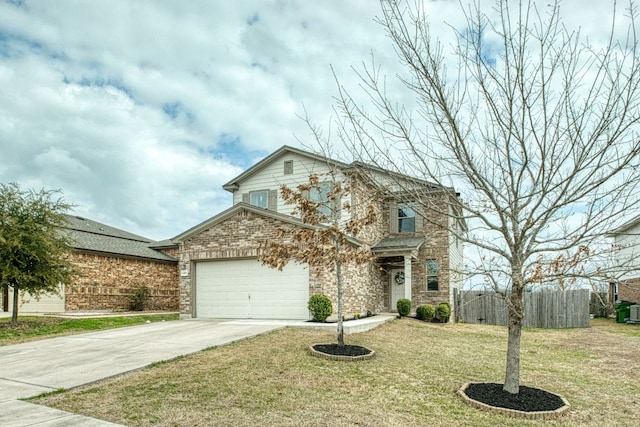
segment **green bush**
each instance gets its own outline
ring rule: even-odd
[[[142,311],[145,309],[146,303],[150,294],[149,288],[145,286],[139,286],[133,290],[133,294],[129,295],[129,309],[133,311]]]
[[[330,299],[325,295],[321,294],[317,294],[311,296],[308,302],[308,308],[312,315],[313,320],[317,322],[325,322],[327,318],[332,314],[333,310],[332,304]]]
[[[447,302],[441,302],[436,308],[436,317],[438,318],[441,323],[446,323],[448,322],[451,315],[451,307],[449,303]]]
[[[427,322],[431,322],[435,317],[436,311],[435,307],[431,304],[424,304],[417,307],[416,312],[416,317],[420,320]]]
[[[407,299],[399,299],[397,302],[397,310],[400,316],[402,317],[407,316],[410,314],[411,308],[411,300]]]

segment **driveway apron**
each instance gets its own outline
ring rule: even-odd
[[[283,325],[199,320],[183,320],[181,321],[159,322],[143,325],[49,339],[0,347],[0,425],[8,427],[47,426],[116,426],[113,424],[17,400],[63,388],[70,388],[90,383],[144,367],[150,364],[259,335],[282,327]]]

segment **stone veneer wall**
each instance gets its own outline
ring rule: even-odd
[[[74,282],[65,288],[65,310],[71,311],[84,310],[129,310],[129,298],[138,287],[145,286],[149,288],[150,294],[145,309],[175,311],[179,309],[178,271],[176,263],[168,262],[158,262],[136,259],[106,256],[87,253],[73,253],[72,261],[81,274]]]
[[[374,313],[386,311],[384,282],[380,273],[374,264],[357,265],[351,264],[342,266],[343,282],[343,293],[344,315],[350,317],[357,313],[365,314],[368,310]],[[313,267],[313,275],[316,279],[310,289],[310,295],[323,293],[331,299],[335,314],[338,310],[337,283],[335,272]]]

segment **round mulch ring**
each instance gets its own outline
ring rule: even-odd
[[[495,412],[514,417],[530,419],[553,419],[563,414],[570,409],[569,403],[561,396],[536,388],[520,386],[518,395],[514,395],[503,390],[503,385],[494,383],[466,383],[458,390],[458,394],[470,405],[480,409]]]
[[[357,361],[366,360],[374,357],[375,353],[374,351],[364,347],[356,345],[347,345],[341,346],[336,343],[331,344],[314,344],[309,347],[310,353],[314,356],[330,360],[349,361]]]

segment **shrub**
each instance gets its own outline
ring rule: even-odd
[[[139,286],[133,290],[133,294],[129,296],[129,309],[133,311],[144,311],[146,303],[150,293],[149,288],[145,286]]]
[[[317,294],[311,296],[308,302],[308,308],[312,315],[313,320],[317,322],[325,322],[327,318],[332,314],[333,310],[332,304],[330,299],[326,295],[322,294]]]
[[[420,320],[427,322],[431,322],[435,317],[436,311],[435,307],[431,304],[424,304],[417,307],[416,312],[416,317]]]
[[[446,323],[448,322],[451,315],[451,308],[449,303],[447,302],[441,302],[436,308],[436,314],[441,323]]]
[[[397,302],[397,310],[400,316],[402,317],[407,316],[410,314],[411,308],[411,300],[407,299],[399,299]]]

